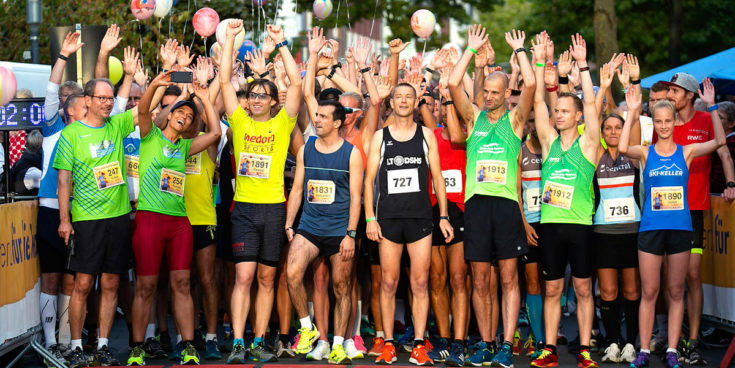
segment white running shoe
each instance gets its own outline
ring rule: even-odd
[[[636,358],[636,352],[635,348],[632,344],[628,343],[624,346],[624,347],[621,353],[619,362],[630,363],[632,363]]]
[[[353,339],[347,339],[349,340],[345,340],[343,346],[346,354],[351,360],[364,358],[364,357],[363,353],[356,348],[355,343]]]
[[[604,363],[618,363],[621,361],[620,358],[621,353],[619,347],[617,343],[612,343],[604,350],[604,355],[601,360]]]
[[[331,351],[329,343],[323,340],[318,340],[317,346],[310,352],[306,356],[306,361],[320,361],[328,358]]]

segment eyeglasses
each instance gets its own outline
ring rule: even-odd
[[[264,101],[271,97],[270,96],[269,94],[263,93],[250,92],[249,95],[249,99],[250,99],[254,100],[259,101],[257,100]]]
[[[103,103],[108,102],[112,102],[114,101],[114,97],[99,96],[91,95],[90,97],[96,98],[101,102]]]

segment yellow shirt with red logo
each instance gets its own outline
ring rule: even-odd
[[[297,117],[289,117],[284,109],[280,110],[276,116],[265,122],[256,122],[239,106],[228,119],[233,135],[233,143],[235,163],[236,186],[234,200],[240,202],[264,204],[285,202],[284,181],[284,169],[290,141],[290,135],[296,123]]]

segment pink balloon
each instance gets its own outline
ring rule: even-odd
[[[426,9],[420,9],[413,13],[411,20],[411,27],[415,34],[419,37],[425,39],[429,37],[433,33],[436,22],[436,18],[432,12]]]
[[[193,26],[195,30],[200,36],[204,37],[208,37],[215,33],[218,23],[219,25],[220,19],[218,13],[214,10],[208,7],[205,7],[198,10],[194,15],[192,21]]]
[[[131,12],[136,19],[140,20],[144,20],[149,18],[153,15],[155,7],[155,0],[131,0]]]
[[[0,66],[0,106],[3,106],[10,102],[15,96],[17,87],[17,82],[15,76],[11,70],[5,67]]]

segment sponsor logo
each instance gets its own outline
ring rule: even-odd
[[[487,144],[480,147],[477,152],[480,153],[500,154],[504,153],[504,147],[503,147],[496,143],[490,143],[492,144]]]
[[[612,166],[612,167],[602,164],[599,166],[599,170],[601,173],[606,172],[615,172],[624,170],[628,170],[632,169],[632,166],[630,162],[626,162],[625,164],[616,166]]]
[[[98,143],[90,143],[89,145],[90,153],[92,158],[98,158],[103,157],[115,151],[115,147],[114,143],[110,140],[105,140]]]
[[[683,170],[678,167],[675,163],[668,166],[662,166],[658,168],[649,171],[649,177],[670,176],[683,176]]]
[[[172,150],[172,149],[167,146],[164,146],[162,152],[165,157],[170,158],[183,158],[183,157],[178,147]]]
[[[534,157],[529,159],[529,157],[523,157],[522,160],[522,165],[527,166],[525,165],[534,164],[541,164],[542,162],[542,160],[543,159]]]
[[[548,179],[555,180],[564,180],[568,181],[577,179],[576,178],[576,173],[571,172],[569,169],[565,169],[561,170],[558,170],[554,172],[550,175]]]
[[[136,146],[132,143],[127,143],[124,148],[124,152],[127,154],[131,154],[136,152],[137,150]]]
[[[404,157],[399,155],[392,158],[388,158],[386,161],[387,165],[392,165],[399,166],[415,164],[422,164],[422,158],[420,157]]]
[[[271,143],[275,142],[275,135],[273,134],[267,136],[255,135],[250,135],[246,133],[244,136],[244,141],[249,143],[262,144]]]

